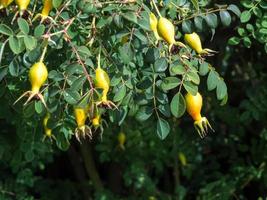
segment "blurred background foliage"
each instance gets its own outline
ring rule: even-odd
[[[1,126],[0,143],[0,199],[67,199],[97,199],[101,200],[124,199],[145,199],[149,200],[166,199],[209,199],[266,199],[267,173],[266,167],[267,153],[267,129],[266,125],[267,115],[266,61],[267,49],[267,2],[262,0],[245,0],[234,2],[225,0],[220,2],[209,0],[194,1],[180,0],[157,1],[161,11],[172,19],[178,25],[177,39],[187,32],[197,31],[203,40],[203,46],[219,51],[217,55],[206,59],[220,74],[228,86],[228,103],[221,106],[217,99],[218,94],[208,91],[210,88],[207,77],[202,77],[198,90],[202,92],[205,104],[203,110],[216,132],[201,140],[193,128],[192,120],[187,114],[178,119],[163,111],[163,116],[167,118],[170,130],[163,141],[156,135],[157,117],[142,109],[138,111],[133,103],[126,108],[127,102],[121,102],[125,95],[136,91],[130,89],[132,84],[130,80],[126,88],[119,88],[115,75],[112,81],[114,88],[113,94],[123,91],[117,99],[122,105],[116,115],[110,111],[104,111],[103,118],[107,123],[103,123],[104,131],[100,136],[96,130],[93,140],[83,140],[81,145],[71,136],[75,126],[70,111],[61,112],[64,103],[55,109],[55,122],[50,122],[57,141],[42,140],[44,134],[42,120],[44,109],[39,102],[33,102],[22,110],[21,105],[13,106],[14,99],[27,87],[26,67],[20,68],[16,62],[22,63],[28,67],[37,58],[31,50],[38,53],[38,38],[42,33],[42,25],[36,25],[33,35],[37,45],[32,48],[33,40],[19,48],[10,46],[10,50],[17,55],[4,54],[0,67],[0,122]],[[69,32],[75,44],[86,41],[89,28],[85,21],[93,14],[102,16],[96,24],[96,28],[101,28],[100,38],[114,40],[114,43],[106,43],[107,48],[120,53],[112,55],[116,63],[125,62],[129,68],[132,58],[138,66],[143,66],[144,61],[140,52],[148,43],[142,28],[133,39],[134,46],[130,47],[118,42],[128,32],[137,19],[130,13],[128,4],[108,4],[102,7],[89,1],[76,0],[71,2],[68,12],[62,12],[62,18],[70,19],[69,13],[77,13],[76,9],[84,13],[74,22]],[[62,38],[56,36],[56,44],[46,58],[54,71],[49,74],[50,80],[59,83],[54,85],[55,97],[50,99],[51,106],[55,100],[60,81],[64,81],[63,72],[69,64],[65,59],[68,55],[73,60],[72,51]],[[92,67],[96,60],[87,57],[91,52],[81,46],[79,51],[83,53],[88,65]],[[118,140],[119,133],[124,133],[126,137],[123,149]],[[65,101],[71,104],[77,103],[76,97],[69,99],[64,95]],[[138,1],[137,9],[142,5],[150,6],[149,1]],[[123,65],[118,65],[124,69],[126,78],[132,73]],[[52,1],[58,8],[66,2]],[[160,46],[150,51],[161,51],[164,47]],[[18,56],[26,47],[27,51],[24,56]],[[18,35],[18,28],[15,24],[13,31]],[[6,17],[2,17],[0,22],[5,23]],[[58,121],[63,115],[67,120]],[[1,27],[1,33],[9,31]],[[80,82],[76,81],[75,87],[79,87]],[[135,48],[134,56],[130,48]],[[22,33],[28,36],[27,29]],[[77,30],[82,35],[75,35]],[[67,71],[71,77],[73,72]],[[124,28],[129,29],[123,34]],[[141,100],[147,99],[140,95]],[[118,36],[118,30],[122,31]]]

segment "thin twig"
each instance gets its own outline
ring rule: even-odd
[[[79,64],[81,64],[81,65],[83,68],[84,73],[87,78],[88,81],[91,89],[94,89],[93,84],[93,82],[86,68],[86,67],[79,54],[78,51],[69,39],[68,40],[69,44],[71,45],[72,49],[73,50],[75,54]]]
[[[5,194],[12,196],[16,196],[17,195],[13,192],[8,191],[1,189],[0,188],[0,193]]]
[[[189,17],[183,19],[173,23],[175,24],[176,25],[177,25],[183,22],[184,21],[194,18],[198,16],[206,15],[209,14],[221,11],[224,11],[228,9],[226,8],[221,8],[217,9],[209,11],[203,13],[199,13],[192,15]]]

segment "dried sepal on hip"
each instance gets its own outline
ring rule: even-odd
[[[43,86],[46,81],[48,76],[48,72],[46,67],[44,63],[41,61],[39,61],[32,66],[29,71],[29,78],[31,85],[31,90],[29,91],[24,92],[14,103],[15,104],[21,99],[25,96],[29,96],[24,105],[27,105],[34,97],[38,97],[47,109],[47,106],[43,96],[40,92],[41,87]]]

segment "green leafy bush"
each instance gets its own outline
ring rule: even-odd
[[[260,199],[266,197],[266,139],[266,58],[266,6],[264,1],[258,1],[224,2],[185,0],[148,1],[136,0],[102,1],[80,0],[67,1],[53,0],[49,17],[36,18],[37,13],[42,13],[43,1],[31,1],[27,9],[17,13],[19,0],[0,10],[0,122],[2,129],[0,136],[0,199],[150,199]],[[175,25],[175,40],[184,43],[184,34],[196,32],[201,36],[203,49],[207,47],[220,52],[210,56],[198,54],[190,46],[174,45],[171,49],[164,39],[157,40],[150,26],[150,15],[152,11],[159,19],[161,14]],[[201,140],[194,129],[192,119],[186,115],[185,93],[195,95],[199,91],[203,97],[202,115],[208,118],[216,132]],[[45,83],[37,93],[30,90],[29,72],[32,66],[39,60],[43,61],[49,73]],[[99,65],[111,79],[107,87],[102,87],[96,75],[96,70]],[[28,90],[34,97],[25,104],[27,97],[15,102],[24,92]],[[76,122],[79,115],[81,126]],[[102,99],[107,91],[107,100]],[[84,116],[87,123],[82,124]]]

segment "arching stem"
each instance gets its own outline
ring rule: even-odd
[[[155,0],[152,0],[152,2],[155,8],[157,13],[160,18],[162,17],[155,2]]]
[[[101,52],[101,45],[100,48],[97,61],[97,68],[100,69],[101,67],[100,66]]]
[[[47,50],[48,42],[46,39],[45,44],[42,54],[40,58],[40,62],[44,62],[43,61]]]

